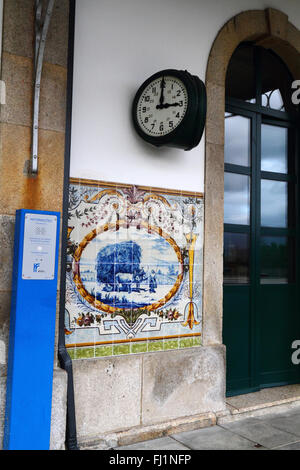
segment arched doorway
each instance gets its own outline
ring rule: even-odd
[[[205,207],[203,297],[203,345],[219,344],[223,342],[223,256],[224,222],[224,140],[225,87],[226,74],[231,57],[238,45],[248,40],[253,44],[272,50],[285,62],[295,79],[300,78],[300,31],[292,24],[284,13],[278,10],[269,8],[265,10],[251,10],[242,12],[231,19],[221,28],[212,46],[208,60],[206,76],[207,102],[208,100],[205,142]],[[299,332],[295,330],[295,338],[299,337]]]
[[[261,388],[298,382],[300,377],[298,367],[291,362],[291,346],[300,330],[299,299],[298,293],[299,279],[297,262],[299,241],[298,188],[297,181],[299,156],[298,141],[298,107],[292,104],[292,75],[278,56],[271,51],[249,43],[241,43],[233,54],[228,67],[226,81],[224,204],[224,280],[223,303],[223,341],[227,348],[227,394],[247,393]]]

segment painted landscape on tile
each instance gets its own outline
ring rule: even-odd
[[[86,358],[117,355],[196,346],[201,345],[202,292],[203,198],[198,194],[117,184],[72,180],[70,184],[69,200],[65,325],[66,345],[72,358]]]

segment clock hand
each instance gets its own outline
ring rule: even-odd
[[[159,103],[160,101],[160,106],[162,106],[164,101],[164,89],[166,84],[165,81],[164,77],[162,77],[161,84],[161,93]]]
[[[173,103],[167,103],[161,104],[156,106],[156,109],[166,109],[173,106],[179,106],[181,105],[177,102]]]
[[[177,107],[175,106],[179,106],[181,105],[177,102],[173,103],[165,103],[163,106],[166,108],[174,106]]]

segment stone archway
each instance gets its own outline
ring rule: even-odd
[[[223,212],[224,190],[224,123],[225,101],[225,83],[227,67],[234,51],[242,41],[251,41],[263,47],[270,48],[280,56],[289,68],[295,79],[300,79],[300,31],[289,22],[287,15],[277,10],[269,8],[265,10],[253,10],[240,13],[227,22],[219,32],[212,46],[208,61],[206,76],[207,100],[206,142],[205,153],[205,217],[204,240],[203,326],[203,345],[222,343],[223,280]]]

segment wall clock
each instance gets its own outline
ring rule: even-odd
[[[166,69],[155,74],[148,78],[141,86],[137,92],[133,102],[132,110],[132,114],[134,126],[138,134],[147,142],[158,147],[165,146],[180,148],[186,150],[190,150],[198,145],[201,139],[204,128],[206,116],[206,92],[204,83],[196,76],[192,75],[186,71],[171,69]]]

